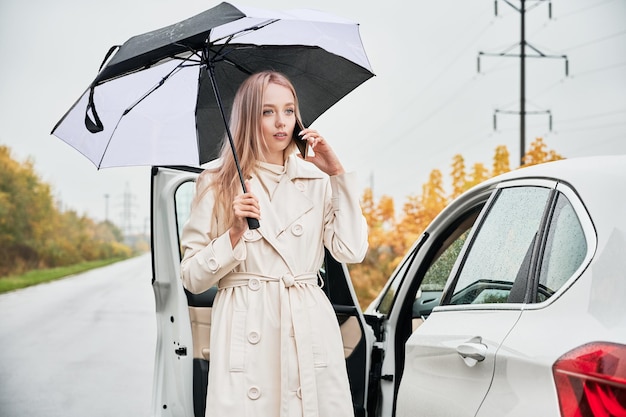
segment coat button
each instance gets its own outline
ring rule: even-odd
[[[247,394],[250,399],[254,400],[258,399],[261,395],[261,391],[260,390],[257,386],[254,386],[250,387]]]
[[[301,236],[303,233],[304,229],[302,225],[303,224],[297,223],[293,225],[291,229],[292,233],[296,236]]]
[[[251,230],[247,230],[244,234],[244,238],[248,240],[251,240],[254,236],[254,232]]]
[[[255,331],[251,331],[248,335],[248,341],[252,344],[257,344],[260,340],[260,335],[259,333]]]
[[[207,261],[207,265],[210,271],[215,272],[218,270],[219,266],[219,264],[215,258],[211,258]]]
[[[252,290],[255,291],[259,290],[260,286],[260,282],[258,278],[251,278],[248,283],[248,287]]]
[[[300,191],[302,192],[306,190],[306,186],[304,182],[300,181],[296,181],[295,184],[296,188]]]
[[[299,387],[296,392],[297,397],[300,399],[302,399],[302,391],[301,387]]]

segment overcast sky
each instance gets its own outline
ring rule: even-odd
[[[468,166],[479,161],[490,167],[497,145],[507,145],[514,166],[519,158],[519,116],[500,112],[519,110],[520,83],[518,58],[481,57],[481,73],[476,72],[478,52],[519,54],[520,14],[504,1],[498,1],[498,16],[494,16],[494,0],[401,1],[327,0],[249,0],[234,3],[270,9],[314,8],[360,22],[363,42],[376,75],[327,112],[313,126],[332,142],[347,169],[358,171],[364,188],[372,184],[376,196],[391,195],[399,208],[409,194],[418,194],[432,169],[440,169],[447,180],[453,155],[462,154]],[[149,167],[96,169],[85,157],[49,133],[53,127],[91,82],[108,48],[134,35],[172,24],[217,5],[219,1],[173,0],[0,0],[0,54],[2,61],[0,84],[0,144],[11,147],[14,159],[31,158],[40,177],[53,186],[53,192],[65,207],[104,221],[108,199],[108,218],[120,224],[125,190],[132,195],[133,226],[140,231],[149,223]],[[527,0],[530,10],[526,15],[526,41],[547,56],[567,56],[570,76],[565,77],[565,60],[560,58],[527,59],[526,83],[527,111],[538,112],[527,117],[527,145],[536,137],[543,137],[549,148],[568,158],[590,155],[626,153],[626,0],[552,0],[552,20],[548,16],[548,4]],[[493,128],[493,114],[498,109],[497,130]],[[551,130],[545,110],[552,113],[553,125]],[[518,7],[520,0],[508,0]]]

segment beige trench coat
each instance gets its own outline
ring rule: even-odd
[[[251,191],[259,198],[261,209],[260,229],[247,231],[241,241],[232,249],[228,234],[213,211],[215,195],[209,191],[192,211],[190,218],[183,230],[182,241],[184,256],[181,266],[183,285],[192,292],[201,293],[217,283],[220,289],[214,302],[211,335],[211,361],[209,375],[206,416],[233,417],[255,416],[308,417],[340,417],[353,415],[351,397],[339,327],[332,307],[319,285],[316,274],[323,262],[325,245],[339,262],[361,262],[367,250],[367,226],[359,206],[356,176],[351,173],[329,177],[310,164],[291,155],[286,163],[286,174],[277,186],[271,200],[256,177],[250,180]],[[207,179],[197,185],[199,193],[206,187]]]

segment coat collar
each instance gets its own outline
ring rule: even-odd
[[[286,165],[286,173],[288,177],[292,180],[299,179],[320,179],[325,177],[325,174],[316,167],[316,166],[309,162],[307,162],[298,157],[294,153],[287,158]]]

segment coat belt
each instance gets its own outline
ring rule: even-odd
[[[282,282],[284,287],[291,287],[297,283],[302,284],[317,285],[318,279],[317,272],[310,272],[294,276],[290,274],[286,274],[280,277],[275,277],[265,276],[252,273],[238,272],[229,274],[220,280],[218,284],[219,289],[243,286],[250,286],[250,281],[255,279],[259,281],[276,282]]]
[[[289,273],[277,278],[250,273],[232,273],[221,279],[218,284],[219,289],[246,286],[254,290],[253,282],[257,279],[256,286],[262,281],[280,283],[281,339],[281,401],[280,416],[285,417],[289,416],[289,396],[287,359],[290,327],[293,327],[297,358],[299,369],[300,387],[298,395],[302,399],[303,417],[318,417],[317,383],[314,364],[313,345],[310,332],[311,322],[308,309],[298,300],[296,290],[304,285],[318,285],[318,277],[317,272],[310,272],[294,276]]]

